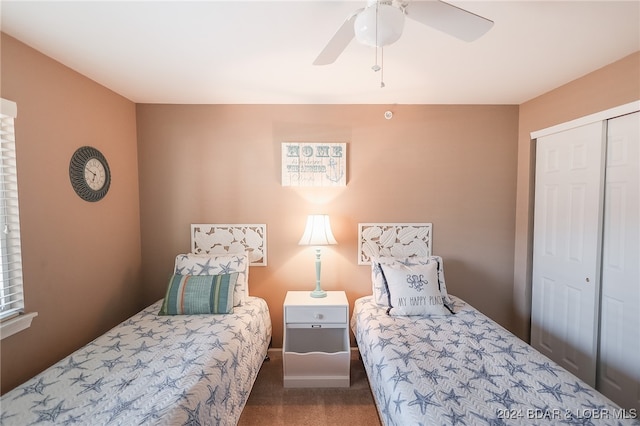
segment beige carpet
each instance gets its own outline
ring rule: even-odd
[[[363,364],[356,355],[352,356],[351,365],[351,386],[347,388],[309,388],[295,389],[283,387],[282,352],[270,351],[270,360],[264,363],[258,376],[238,424],[240,426],[263,425],[275,426],[286,425],[323,426],[327,425],[372,426],[381,425],[369,386]]]

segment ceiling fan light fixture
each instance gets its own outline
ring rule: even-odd
[[[356,39],[363,44],[375,47],[382,47],[393,43],[399,39],[402,33],[404,25],[404,14],[402,10],[389,4],[378,3],[368,6],[357,15],[354,24],[354,30]]]

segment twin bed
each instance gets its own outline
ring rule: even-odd
[[[266,262],[266,254],[260,251],[261,242],[246,243],[246,235],[255,229],[230,227],[223,225],[192,227],[192,253],[177,256],[165,298],[149,306],[22,385],[3,395],[0,404],[0,425],[63,424],[102,425],[236,425],[266,355],[271,339],[272,326],[268,306],[263,299],[248,295],[249,263]],[[198,244],[199,234],[211,245],[207,249]],[[225,253],[230,246],[235,253]]]
[[[371,264],[372,295],[355,300],[351,323],[382,424],[386,426],[451,425],[547,425],[570,424],[593,425],[639,425],[636,410],[624,410],[468,304],[447,292],[442,258],[430,255],[431,224],[360,224],[360,264]]]
[[[563,424],[606,425],[640,424],[634,411],[625,411],[472,307],[458,298],[451,297],[455,314],[443,317],[394,317],[387,314],[387,309],[376,304],[371,295],[356,300],[352,322],[353,328],[382,424],[386,426],[401,425],[555,425]]]

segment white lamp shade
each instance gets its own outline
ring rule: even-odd
[[[386,4],[375,4],[367,7],[361,12],[357,16],[354,23],[354,30],[356,38],[360,43],[375,47],[382,47],[393,43],[399,39],[402,33],[404,24],[404,14],[399,8]]]
[[[311,245],[315,246],[337,244],[332,232],[330,224],[329,216],[321,214],[319,215],[309,215],[307,221],[303,236],[299,241],[299,245]]]

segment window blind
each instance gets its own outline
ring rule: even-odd
[[[22,312],[24,308],[24,302],[19,214],[14,120],[17,115],[17,107],[15,103],[4,99],[0,99],[0,151],[1,155],[0,166],[0,275],[2,282],[0,289],[0,320],[16,315]]]

